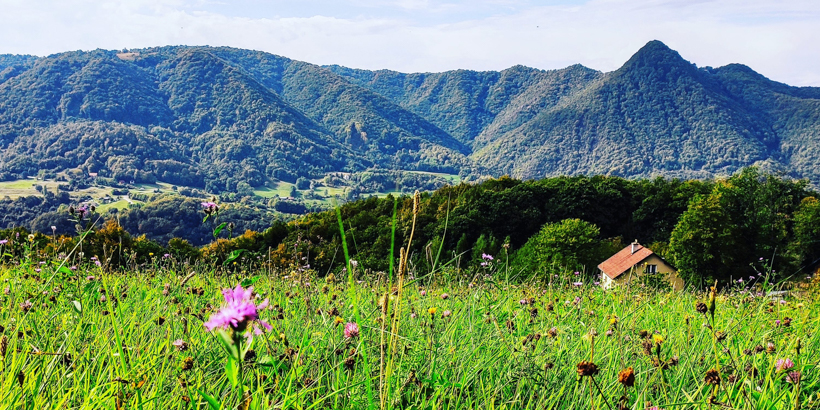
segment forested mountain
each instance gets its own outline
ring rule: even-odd
[[[164,47],[125,51],[70,52],[44,57],[0,55],[0,173],[5,179],[75,168],[118,180],[161,181],[203,188],[215,193],[262,185],[270,179],[293,182],[299,177],[317,178],[328,172],[356,172],[375,168],[449,172],[474,177],[508,174],[525,179],[556,175],[603,174],[628,177],[660,175],[700,178],[730,174],[749,164],[820,184],[820,88],[794,87],[771,81],[742,65],[700,69],[657,40],[640,49],[622,68],[606,74],[578,65],[550,71],[517,66],[498,72],[457,71],[413,74],[319,66],[262,52],[220,47]]]

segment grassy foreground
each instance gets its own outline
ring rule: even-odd
[[[697,311],[696,302],[709,302],[708,294],[656,293],[639,289],[606,291],[593,286],[510,285],[492,280],[492,274],[468,283],[411,281],[400,295],[393,295],[390,310],[397,320],[383,314],[378,302],[386,292],[374,277],[353,287],[305,273],[271,274],[263,271],[216,275],[205,269],[154,268],[122,274],[106,274],[94,267],[69,271],[48,265],[24,265],[0,269],[3,291],[0,295],[0,348],[1,358],[0,409],[131,409],[244,408],[332,409],[401,408],[434,409],[590,409],[703,408],[776,409],[818,408],[818,359],[820,355],[820,305],[811,286],[778,302],[746,290],[716,295],[714,317]],[[217,337],[202,325],[222,305],[221,287],[232,287],[241,282],[270,300],[270,307],[260,313],[275,329],[255,338],[241,368],[243,394],[226,375],[226,354]],[[360,335],[345,339],[345,323],[358,321]]]

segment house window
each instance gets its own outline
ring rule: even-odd
[[[652,274],[657,273],[657,265],[651,264],[647,264],[646,267],[645,273],[649,273]]]

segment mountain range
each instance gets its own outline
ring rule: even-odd
[[[335,66],[320,66],[263,52],[221,47],[174,46],[116,51],[104,50],[67,52],[45,57],[0,54],[0,178],[9,179],[76,168],[118,180],[159,181],[204,188],[211,192],[236,191],[241,185],[260,186],[271,180],[295,181],[299,177],[317,178],[329,172],[356,172],[372,169],[394,169],[456,173],[468,178],[507,175],[522,178],[582,174],[703,178],[729,174],[750,165],[820,184],[820,87],[792,87],[768,79],[740,63],[717,68],[695,66],[657,40],[643,46],[618,70],[606,73],[576,65],[554,71],[517,66],[501,71],[456,71],[408,74],[385,70],[371,71]]]

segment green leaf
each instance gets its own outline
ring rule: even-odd
[[[231,253],[228,257],[223,263],[223,265],[226,265],[238,258],[245,250],[246,249],[239,249],[231,252]]]
[[[234,343],[230,335],[224,330],[220,329],[217,333],[218,339],[222,344],[229,356],[230,357],[236,360],[239,360],[239,353],[237,347]]]
[[[237,361],[233,357],[229,357],[228,361],[227,361],[225,370],[227,377],[231,383],[234,389],[238,386],[238,370]]]
[[[251,286],[261,278],[261,276],[257,276],[250,278],[246,278],[241,281],[240,284],[243,288],[247,288]]]
[[[74,309],[78,314],[82,314],[82,306],[80,302],[75,300],[71,302]]]
[[[71,275],[72,273],[72,271],[68,268],[65,266],[60,266],[59,271],[59,272],[67,275]]]
[[[222,223],[214,229],[213,234],[214,238],[217,238],[220,232],[227,226],[227,222],[224,222]]]
[[[209,405],[212,410],[218,410],[222,409],[220,404],[214,397],[207,394],[197,388],[196,391],[207,401]]]

